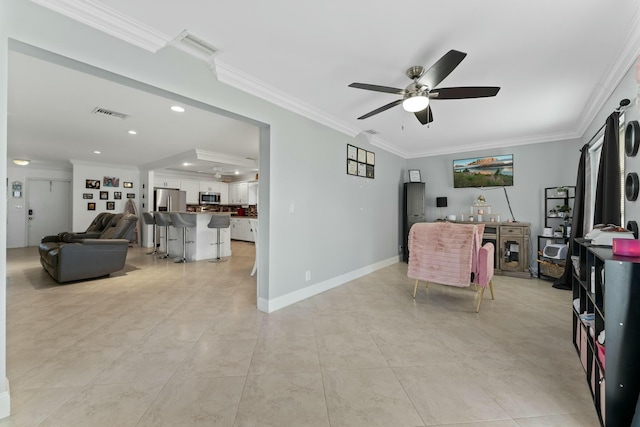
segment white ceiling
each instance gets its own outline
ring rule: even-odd
[[[70,159],[126,166],[151,166],[155,169],[168,169],[213,174],[215,169],[223,174],[248,173],[257,170],[259,131],[257,127],[151,93],[11,50],[9,58],[8,135],[8,160],[20,158],[31,160],[33,165],[71,167]],[[126,114],[127,118],[121,119],[110,116],[91,114],[96,107]],[[173,105],[183,106],[186,110],[180,114],[170,110]],[[136,135],[127,134],[129,130],[136,130]]]
[[[216,2],[197,0],[188,2],[156,1],[152,8],[148,2],[79,0],[32,0],[153,52],[164,47],[186,29],[220,50],[211,65],[217,72],[212,77],[311,117],[351,135],[371,129],[378,133],[372,140],[374,144],[407,158],[522,144],[579,138],[640,52],[640,4],[635,0],[620,0],[613,3],[593,0],[539,1],[518,2],[493,0],[425,1],[409,0],[403,2],[352,0],[303,1],[299,2],[271,1]],[[434,122],[425,127],[399,106],[362,121],[356,118],[397,98],[393,95],[348,88],[348,83],[359,82],[403,88],[410,82],[404,73],[412,65],[430,66],[452,48],[469,54],[438,87],[463,86],[501,86],[495,98],[432,101]],[[154,126],[159,135],[172,135],[171,141],[154,140],[168,155],[175,142],[187,136],[172,133],[176,118],[162,120],[156,116]],[[142,117],[144,113],[119,102],[120,96],[105,99],[102,106]],[[39,144],[42,153],[46,142],[74,138],[61,126]],[[83,124],[94,129],[102,118],[90,117]],[[10,74],[10,114],[16,111],[11,101],[15,78]],[[85,147],[96,139],[85,137],[76,147]],[[99,104],[95,98],[82,107],[91,109]],[[249,157],[258,155],[244,151],[235,155]],[[17,118],[10,116],[10,133]],[[167,114],[157,101],[158,114]]]

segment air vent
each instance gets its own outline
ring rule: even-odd
[[[188,30],[184,30],[180,35],[173,40],[172,45],[188,53],[209,63],[212,63],[213,58],[221,51],[209,43],[198,37],[191,34]]]
[[[127,118],[128,116],[127,114],[121,113],[103,108],[99,107],[97,107],[92,110],[93,115],[94,114],[95,114],[103,116],[117,118],[123,120]]]
[[[380,133],[372,129],[368,129],[370,130],[366,130],[363,132],[371,135],[375,135]]]

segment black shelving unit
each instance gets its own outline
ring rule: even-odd
[[[559,205],[568,205],[573,211],[573,207],[575,196],[575,186],[564,186],[568,191],[563,195],[557,193],[557,187],[548,187],[544,189],[544,228],[552,228],[552,234],[562,224],[563,230],[566,225],[570,223],[571,217],[569,214],[568,217],[552,216],[550,214],[551,209]],[[561,264],[563,260],[552,259],[542,256],[542,252],[548,241],[555,243],[567,243],[569,239],[568,235],[565,231],[562,236],[549,236],[537,235],[537,260],[557,264]],[[545,274],[541,272],[542,263],[538,262],[538,278],[550,280],[555,280],[556,277]]]
[[[640,414],[634,416],[640,390],[640,297],[640,257],[627,257],[615,256],[610,248],[592,246],[585,239],[576,239],[573,248],[573,254],[579,261],[579,273],[573,268],[572,290],[574,299],[573,310],[573,341],[586,373],[586,377],[601,424],[609,426],[624,427],[640,425]],[[598,338],[607,327],[603,353],[599,347]],[[584,313],[593,314],[593,321],[584,321],[581,317]]]

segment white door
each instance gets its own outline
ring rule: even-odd
[[[71,181],[55,180],[33,179],[28,179],[26,191],[27,195],[27,242],[28,246],[38,246],[43,236],[56,234],[65,231],[71,231]]]

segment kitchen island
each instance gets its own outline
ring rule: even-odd
[[[186,260],[190,262],[208,259],[213,259],[217,257],[217,230],[207,227],[212,215],[219,215],[216,213],[201,213],[187,212],[182,214],[191,215],[195,215],[196,219],[196,227],[188,228],[187,234],[186,255]],[[170,226],[168,229],[168,241],[169,253],[171,257],[182,257],[183,228]],[[220,256],[225,257],[231,256],[230,233],[230,228],[224,228],[220,230],[221,249]],[[165,227],[158,227],[158,243],[160,243],[159,252],[166,252],[165,247]]]

